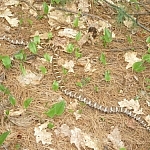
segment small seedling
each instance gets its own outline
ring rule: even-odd
[[[8,117],[10,111],[8,109],[7,111],[6,109],[5,113]]]
[[[78,32],[75,38],[76,41],[79,41],[81,38],[81,32]]]
[[[52,89],[55,91],[57,91],[59,88],[59,83],[56,81],[54,81],[52,85]]]
[[[30,42],[29,45],[29,49],[33,54],[37,54],[37,46],[35,42]]]
[[[24,61],[26,60],[26,55],[24,51],[25,50],[21,50],[17,53],[16,53],[14,57],[19,60]]]
[[[34,24],[32,23],[34,22],[30,19],[28,19],[29,26],[30,25]]]
[[[51,31],[50,33],[49,31],[48,35],[48,39],[51,40],[53,36]]]
[[[65,100],[61,101],[53,105],[46,113],[47,116],[51,118],[55,117],[53,116],[58,116],[62,115],[65,109],[65,101],[63,101]]]
[[[0,146],[1,146],[7,137],[9,135],[10,131],[9,131],[2,133],[0,136]]]
[[[4,86],[5,85],[0,84],[0,91],[4,92],[4,94],[10,94],[10,90]]]
[[[29,98],[25,100],[23,104],[24,108],[27,109],[32,101],[32,98]]]
[[[82,53],[79,52],[79,48],[76,48],[75,51],[75,57],[78,59],[82,57]]]
[[[0,60],[2,60],[2,62],[5,68],[8,69],[12,66],[11,64],[11,60],[9,56],[1,56],[0,54]]]
[[[53,123],[49,123],[48,126],[49,129],[51,129],[55,126],[54,125]]]
[[[16,102],[16,99],[11,95],[9,96],[9,100],[11,104],[11,105],[15,106]]]
[[[110,81],[110,71],[108,69],[106,72],[105,70],[105,76],[104,74],[105,81]]]
[[[107,44],[111,42],[112,42],[112,34],[109,29],[105,28],[104,32],[104,36],[103,34],[102,38],[104,46],[105,48]]]
[[[78,27],[79,21],[79,17],[76,17],[73,21],[73,25],[74,27]]]
[[[45,60],[49,62],[50,62],[51,58],[51,56],[49,54],[45,53],[44,56]]]
[[[99,60],[103,65],[106,65],[106,58],[104,53],[101,53],[101,57],[100,55]]]
[[[39,70],[40,69],[42,73],[42,74],[46,74],[47,72],[47,70],[44,66],[40,66]]]
[[[80,87],[81,89],[83,86],[84,85],[80,82],[76,82],[76,86]]]
[[[63,67],[62,66],[62,71],[65,76],[68,72],[68,70]]]
[[[121,148],[118,150],[126,150],[126,148]]]
[[[34,36],[34,40],[33,38],[35,44],[37,45],[40,44],[40,37],[38,36]]]
[[[99,90],[98,86],[95,86],[94,89],[95,92],[98,92]]]
[[[132,43],[132,39],[131,36],[128,35],[127,37],[127,41],[131,44]]]
[[[147,68],[145,66],[144,68],[143,61],[139,61],[141,62],[135,62],[132,67],[133,70],[137,72],[141,72]]]
[[[20,69],[23,75],[25,76],[26,74],[26,70],[22,63],[20,65]]]
[[[20,144],[16,144],[15,146],[16,150],[20,150],[21,149],[21,145]]]
[[[49,11],[49,8],[47,3],[45,2],[43,2],[43,10],[45,15],[47,15]]]
[[[67,45],[66,50],[68,53],[72,53],[74,50],[74,45],[70,43],[70,44]]]

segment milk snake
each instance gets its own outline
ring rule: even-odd
[[[62,78],[60,73],[59,70],[57,61],[59,57],[59,51],[60,47],[58,46],[55,47],[54,44],[51,48],[53,51],[53,59],[52,63],[53,73],[55,77],[57,82],[59,83],[59,87],[60,91],[66,95],[67,96],[71,98],[77,99],[79,101],[84,103],[90,107],[98,110],[104,113],[110,114],[113,113],[121,113],[126,115],[132,118],[133,118],[142,126],[148,131],[150,132],[150,126],[148,126],[148,124],[141,116],[141,115],[133,113],[134,112],[126,108],[117,106],[110,106],[112,107],[103,106],[95,102],[92,102],[92,100],[86,97],[81,95],[80,93],[72,91],[72,90],[66,88],[62,81]],[[5,37],[7,36],[4,36],[0,37],[1,40],[5,40],[12,44],[18,45],[22,45],[27,46],[28,44],[28,42],[24,42],[23,40],[17,41],[19,40],[13,40],[9,38]]]

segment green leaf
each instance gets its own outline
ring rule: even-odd
[[[45,53],[44,56],[45,60],[49,62],[50,62],[51,58],[51,56],[49,54]]]
[[[10,131],[9,131],[2,133],[0,136],[0,146],[1,146],[7,137],[9,135]]]
[[[74,27],[78,27],[79,22],[79,18],[77,16],[73,21],[73,25]]]
[[[106,72],[105,70],[105,78],[104,76],[105,80],[106,81],[110,81],[110,73],[108,69]]]
[[[49,32],[48,34],[48,38],[49,40],[52,39],[53,35],[52,36],[52,32]]]
[[[40,39],[39,35],[35,36],[34,37],[34,43],[37,44],[35,45],[40,44]]]
[[[19,60],[25,60],[26,59],[26,55],[23,50],[20,50],[16,55],[15,53],[15,58]]]
[[[78,32],[75,38],[76,41],[79,41],[81,38],[81,32]]]
[[[57,91],[59,88],[59,83],[56,81],[54,81],[52,85],[52,89],[55,91]]]
[[[53,123],[49,123],[48,126],[49,129],[51,129],[55,126],[54,125]]]
[[[131,36],[128,35],[127,37],[127,41],[131,44],[132,43],[132,39]]]
[[[55,117],[53,116],[58,116],[62,115],[65,109],[65,102],[63,101],[61,101],[55,104],[46,112],[47,116],[49,116],[51,118]]]
[[[2,62],[6,69],[9,69],[11,66],[11,60],[9,56],[2,56]]]
[[[77,59],[82,57],[82,52],[81,54],[77,48],[75,51],[75,56]]]
[[[4,86],[5,85],[0,84],[0,91],[4,92],[6,94],[10,94],[10,90]]]
[[[74,45],[70,43],[69,45],[68,43],[66,50],[68,53],[72,53],[74,50]]]
[[[141,72],[146,69],[143,65],[143,62],[141,61],[139,62],[135,62],[132,67],[134,71],[139,72]]]
[[[148,53],[150,53],[150,48],[148,48]]]
[[[11,104],[11,105],[15,105],[16,103],[16,99],[11,95],[9,96],[9,100]]]
[[[46,74],[47,73],[47,69],[43,66],[40,66],[40,69],[43,74]]]
[[[142,60],[146,61],[146,62],[150,63],[150,54],[146,54],[142,56]]]
[[[83,84],[80,82],[76,82],[76,85],[81,88],[83,87]]]
[[[32,98],[29,98],[25,100],[23,104],[24,108],[27,109],[32,101]]]
[[[22,63],[20,65],[20,69],[23,75],[25,76],[26,74],[26,70]]]
[[[150,43],[150,35],[148,38],[147,36],[146,42],[149,43]]]
[[[112,40],[112,34],[109,29],[105,28],[104,33],[104,34],[103,38],[106,43],[110,43]]]
[[[106,58],[104,53],[101,53],[101,55],[99,59],[101,63],[104,63],[102,64],[106,65]]]
[[[118,150],[126,150],[126,148],[121,148]]]
[[[43,6],[44,14],[46,14],[47,15],[49,11],[49,8],[47,3],[45,2],[43,2]]]
[[[35,43],[34,42],[30,42],[29,44],[29,48],[32,53],[36,54],[37,52],[37,47]]]
[[[62,66],[62,71],[65,76],[68,72],[68,70],[63,67]]]

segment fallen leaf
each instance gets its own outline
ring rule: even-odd
[[[11,18],[7,16],[5,18],[11,26],[12,27],[17,27],[19,22],[18,18]]]
[[[11,109],[9,112],[9,116],[18,116],[25,112],[26,110],[22,108],[20,108],[17,110]]]
[[[145,118],[145,119],[148,124],[149,127],[150,125],[150,115],[147,115]]]
[[[52,136],[51,138],[52,134],[52,133],[46,131],[47,125],[48,127],[49,122],[45,122],[45,123],[40,125],[40,126],[34,128],[34,136],[36,136],[36,143],[39,143],[41,141],[43,145],[48,144],[48,145],[52,144],[51,140],[52,142]]]
[[[133,113],[140,114],[144,114],[142,111],[142,107],[140,110],[140,105],[138,100],[131,99],[130,101],[129,101],[125,99],[122,101],[118,102],[119,106],[121,107],[125,107],[131,110],[132,109],[133,109]]]
[[[78,100],[75,99],[75,102],[69,102],[71,103],[67,105],[67,109],[73,109],[73,110],[77,108],[78,104]]]
[[[75,38],[75,36],[76,36],[78,32],[75,30],[70,28],[66,28],[62,30],[61,29],[58,33],[58,36],[63,37]]]
[[[77,110],[73,113],[75,116],[76,120],[80,119],[81,117],[80,111],[78,110]]]
[[[128,28],[131,28],[133,26],[134,22],[129,18],[125,17],[125,20],[123,21],[124,25]],[[135,19],[137,18],[132,17]]]
[[[92,7],[90,6],[92,5],[88,4],[88,0],[80,0],[78,4],[78,9],[85,12],[89,12],[89,7]]]
[[[74,68],[74,63],[71,59],[70,61],[65,61],[65,63],[66,64],[62,65],[65,69],[68,69],[68,72],[73,72],[74,74],[73,66]]]
[[[36,72],[36,74],[31,72],[30,70],[26,70],[26,74],[24,76],[23,74],[17,77],[17,79],[22,86],[25,86],[31,84],[35,85],[39,84],[41,79],[42,79],[43,75],[41,74],[37,74]]]
[[[5,6],[18,5],[19,4],[19,0],[7,0],[9,1],[5,2]]]
[[[121,150],[119,149],[124,147],[124,144],[122,140],[121,141],[121,137],[119,129],[116,127],[115,127],[111,133],[107,135],[108,141],[111,141],[112,145],[113,143],[113,148],[116,150]]]
[[[125,52],[124,58],[125,56],[125,61],[128,62],[128,66],[127,64],[126,69],[128,69],[133,66],[134,63],[137,62],[141,61],[142,59],[136,57],[137,53],[138,52],[127,52],[126,54]]]

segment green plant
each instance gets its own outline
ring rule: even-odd
[[[105,76],[104,74],[105,81],[110,81],[110,71],[108,69],[106,72],[105,70]]]
[[[67,45],[66,50],[68,53],[72,53],[74,50],[74,45],[70,43],[70,44]]]
[[[22,63],[20,63],[20,69],[23,75],[25,76],[26,74],[26,70]]]
[[[91,77],[87,77],[82,79],[80,80],[82,81],[76,82],[76,86],[77,86],[81,88],[89,83],[91,79],[89,78]]]
[[[99,90],[98,86],[95,86],[94,89],[95,92],[98,92]]]
[[[53,123],[49,123],[48,126],[49,129],[51,129],[55,126],[54,125]]]
[[[26,59],[26,55],[24,51],[25,50],[20,50],[19,52],[14,55],[15,59],[22,60],[20,61],[25,61]]]
[[[61,101],[55,104],[45,113],[48,117],[53,118],[54,116],[58,116],[62,115],[65,109],[65,101],[63,101],[65,100]]]
[[[0,59],[2,62],[5,68],[8,69],[12,66],[11,64],[11,60],[9,56],[4,56],[0,55]]]
[[[100,58],[99,56],[99,60],[102,64],[103,62],[103,65],[106,65],[106,58],[104,53],[101,53]]]
[[[47,73],[47,69],[43,66],[39,66],[41,67],[39,68],[42,73],[45,74]]]
[[[45,60],[49,62],[50,62],[51,58],[51,56],[49,54],[45,53],[44,56]]]
[[[59,83],[55,80],[52,85],[52,89],[55,91],[57,91],[59,88]]]
[[[79,21],[79,17],[76,17],[73,21],[73,25],[74,27],[78,27]]]
[[[68,72],[68,70],[63,67],[62,66],[62,71],[65,76]]]
[[[48,35],[48,39],[51,40],[53,36],[51,31],[50,33],[49,31]]]
[[[106,47],[106,45],[111,42],[112,42],[112,34],[109,29],[105,28],[104,30],[104,34],[101,39],[102,39],[104,47]]]
[[[10,131],[9,131],[2,133],[0,136],[0,146],[1,146],[7,137],[9,135]]]
[[[49,11],[49,8],[47,3],[45,2],[43,2],[43,10],[45,15],[47,15]]]
[[[118,150],[126,150],[126,148],[121,148]]]
[[[2,84],[0,84],[0,91],[1,91],[5,94],[10,94],[10,90]]]
[[[127,41],[131,44],[132,43],[132,39],[131,36],[128,35],[127,37]]]
[[[78,32],[75,38],[76,41],[79,41],[81,38],[81,32]]]
[[[9,96],[9,100],[11,104],[11,105],[15,106],[16,104],[16,99],[11,95]]]
[[[32,98],[29,98],[25,100],[23,104],[24,108],[27,109],[32,101]]]
[[[82,53],[79,52],[79,48],[75,48],[75,57],[78,59],[82,57]]]

